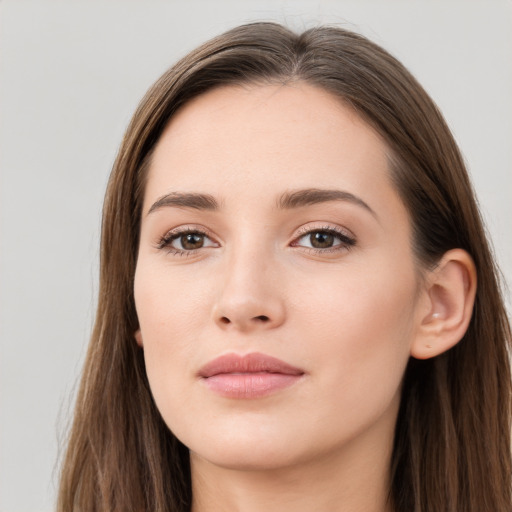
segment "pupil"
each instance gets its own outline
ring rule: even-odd
[[[334,238],[332,234],[325,232],[317,232],[311,235],[311,245],[315,248],[328,248],[333,246]]]
[[[181,244],[184,249],[193,249],[202,248],[204,241],[203,235],[191,233],[181,236]]]

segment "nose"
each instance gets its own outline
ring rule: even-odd
[[[213,309],[214,322],[223,330],[232,330],[245,333],[276,328],[283,324],[285,317],[285,308],[282,285],[278,270],[263,254],[248,254],[244,257],[240,253],[229,260],[219,280],[219,293]]]

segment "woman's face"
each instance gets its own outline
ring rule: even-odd
[[[300,82],[286,86],[223,87],[207,93],[187,104],[170,122],[156,146],[145,191],[139,251],[135,279],[135,298],[140,327],[135,336],[143,348],[149,381],[156,404],[169,428],[192,452],[192,462],[199,460],[230,468],[278,468],[326,458],[373,456],[389,453],[399,402],[401,380],[408,360],[419,313],[419,279],[411,248],[411,228],[407,212],[390,181],[386,145],[369,126],[331,94]]]

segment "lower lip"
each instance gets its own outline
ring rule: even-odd
[[[222,396],[230,398],[245,399],[257,398],[267,396],[273,393],[286,388],[297,382],[303,376],[277,373],[248,373],[242,374],[228,373],[226,374],[219,374],[203,379],[207,387],[214,392]]]

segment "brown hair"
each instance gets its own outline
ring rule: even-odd
[[[101,248],[100,290],[96,322],[88,352],[62,472],[58,511],[187,511],[192,501],[188,451],[167,428],[155,407],[147,380],[142,352],[133,339],[138,324],[133,295],[133,285],[144,182],[151,152],[172,115],[189,100],[212,88],[229,84],[306,82],[337,95],[380,133],[390,147],[391,175],[412,220],[415,252],[422,268],[433,266],[448,249],[463,248],[474,258],[479,282],[472,320],[462,341],[446,353],[429,360],[410,360],[406,371],[392,457],[390,500],[396,512],[509,511],[512,505],[510,440],[511,384],[508,352],[511,334],[498,284],[497,273],[462,157],[438,109],[410,73],[386,51],[360,35],[335,27],[317,27],[298,35],[275,23],[257,23],[238,27],[204,44],[167,71],[147,93],[130,122],[111,175],[104,206]]]

